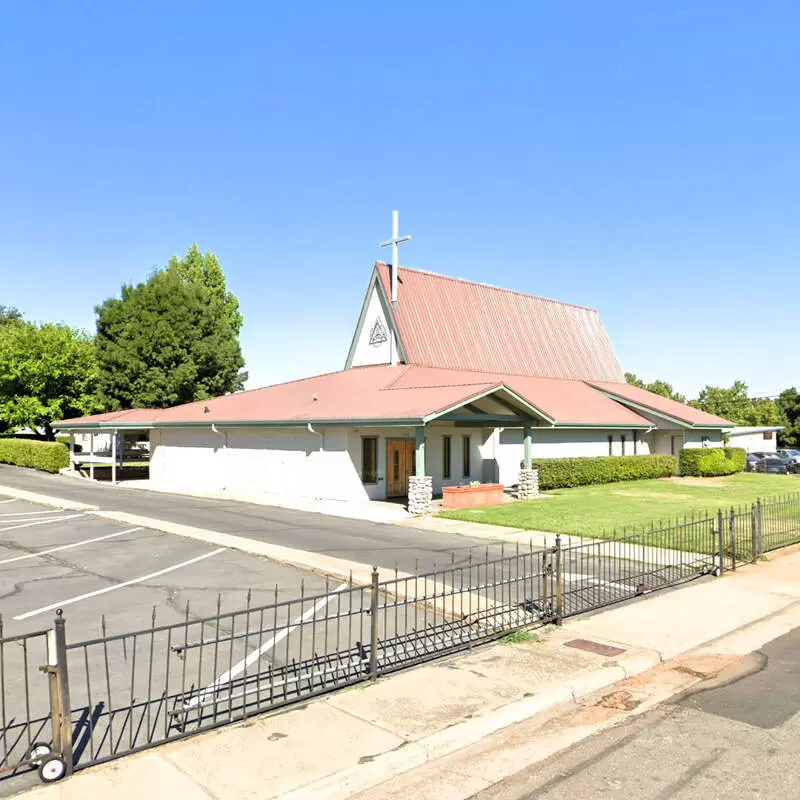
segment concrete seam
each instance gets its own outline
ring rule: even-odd
[[[164,753],[165,754],[159,754],[160,759],[166,762],[174,769],[188,779],[194,785],[213,800],[219,800],[219,797],[213,793],[196,779],[192,774],[184,769],[170,758],[168,754]]]

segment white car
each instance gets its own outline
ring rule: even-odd
[[[800,464],[800,450],[794,449],[782,449],[777,451],[776,455],[784,458],[793,460],[795,463]]]

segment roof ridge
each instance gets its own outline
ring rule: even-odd
[[[429,270],[400,266],[398,270],[402,273],[404,271],[427,275],[449,281],[492,289],[501,292],[557,304],[592,312],[598,314],[597,309],[556,299],[505,288],[482,282],[461,278],[457,278],[445,275]],[[379,265],[388,267],[391,265],[386,262],[376,261],[375,266]]]

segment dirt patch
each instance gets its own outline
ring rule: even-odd
[[[622,690],[623,691],[617,691],[603,697],[597,704],[604,708],[622,711],[631,711],[640,705],[643,700],[634,698],[631,692]]]
[[[717,477],[709,477],[705,478],[699,477],[673,477],[666,479],[672,482],[682,485],[707,487],[710,486],[720,486],[726,484],[726,476],[719,476]]]
[[[691,500],[695,498],[692,495],[684,494],[669,494],[665,499],[665,495],[645,490],[628,489],[622,490],[615,490],[614,494],[618,496],[635,497],[675,500]],[[695,479],[686,479],[690,481]]]

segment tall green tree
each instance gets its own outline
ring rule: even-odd
[[[700,392],[698,398],[689,404],[706,412],[723,418],[737,424],[745,424],[751,409],[751,401],[748,395],[747,386],[743,381],[737,380],[730,388],[722,387],[716,387],[708,385]]]
[[[779,442],[782,446],[796,448],[800,448],[800,394],[796,388],[792,387],[781,392],[776,402],[781,412],[785,428],[778,436]]]
[[[208,290],[210,296],[222,304],[227,318],[234,332],[238,335],[243,322],[243,318],[239,309],[239,300],[235,295],[227,290],[225,275],[215,255],[208,250],[204,255],[200,250],[195,242],[181,260],[173,255],[167,266],[167,270],[173,271],[189,283],[200,283]]]
[[[48,438],[54,438],[51,424],[54,420],[89,414],[98,409],[95,394],[97,379],[97,367],[92,339],[85,333],[60,324],[37,325],[16,320],[16,324],[0,325],[0,422],[3,428],[13,430],[20,427],[43,428]]]
[[[96,308],[97,318],[96,344],[99,372],[99,399],[106,409],[124,409],[136,407],[163,408],[228,393],[242,388],[247,375],[241,371],[244,363],[232,315],[234,306],[223,282],[209,288],[203,274],[169,266],[153,273],[144,283],[122,286],[121,298],[110,298]]]

